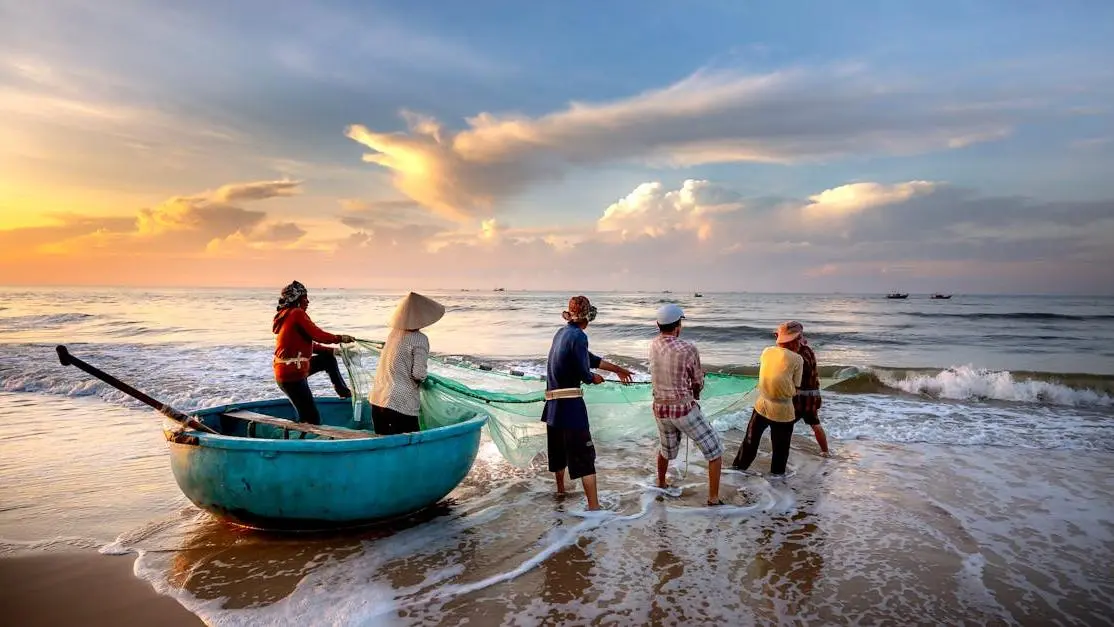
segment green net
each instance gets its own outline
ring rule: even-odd
[[[423,429],[452,425],[467,419],[478,413],[490,416],[486,430],[503,457],[516,466],[527,467],[536,455],[546,449],[545,424],[540,420],[544,403],[545,382],[543,378],[519,373],[502,372],[466,363],[431,357],[428,366],[429,374],[422,386],[420,420]],[[654,434],[657,429],[651,410],[652,392],[649,381],[623,385],[615,380],[584,387],[584,399],[588,407],[594,441],[605,442]],[[750,395],[757,385],[757,377],[708,373],[700,402],[705,415],[711,420],[742,412],[749,414],[753,400]],[[361,429],[370,427],[370,408],[367,401],[374,379],[374,362],[382,348],[383,343],[361,340],[342,348],[343,360],[350,376],[353,392],[354,420]]]

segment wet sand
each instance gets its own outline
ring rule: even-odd
[[[674,468],[673,480],[685,488],[680,498],[663,498],[644,487],[654,468],[647,442],[608,447],[601,459],[601,501],[612,511],[598,518],[584,513],[580,486],[563,499],[552,494],[552,478],[541,469],[513,470],[495,458],[481,458],[465,483],[440,507],[387,527],[337,534],[275,535],[234,528],[200,515],[165,522],[136,535],[128,544],[147,553],[139,560],[138,572],[204,618],[223,624],[559,625],[810,624],[1103,624],[1114,583],[1106,566],[1114,555],[1108,504],[1113,475],[1106,454],[1046,452],[1037,471],[1025,458],[987,448],[974,455],[946,447],[903,447],[844,442],[833,460],[819,458],[811,441],[797,437],[790,463],[796,474],[784,482],[735,472],[724,475],[725,508],[705,509],[704,463],[694,459],[686,478]],[[763,472],[770,462],[765,450],[755,466]],[[739,442],[730,438],[727,448],[732,455]],[[1081,470],[1094,481],[1074,480]]]
[[[752,474],[726,473],[721,493],[728,507],[705,509],[705,464],[695,448],[670,471],[684,494],[659,501],[646,484],[653,481],[656,444],[651,436],[600,444],[600,498],[611,512],[600,518],[585,515],[581,487],[559,499],[541,458],[530,469],[511,468],[486,441],[470,475],[445,501],[428,511],[388,525],[328,534],[273,534],[225,525],[185,502],[168,471],[159,420],[90,398],[0,406],[0,438],[9,433],[0,462],[0,555],[38,552],[39,557],[0,559],[0,603],[6,624],[199,624],[183,607],[212,624],[461,625],[891,624],[1104,625],[1114,613],[1114,458],[1108,450],[1036,450],[1010,446],[903,443],[835,438],[833,459],[820,458],[809,432],[799,429],[789,461],[794,476],[780,481],[764,476],[770,464],[767,437]],[[826,403],[834,415],[855,417],[877,434],[930,435],[932,424],[954,437],[963,426],[944,404],[925,405],[929,418],[902,411],[907,401],[833,395]],[[100,439],[90,446],[90,430],[55,430],[47,418],[98,421]],[[740,432],[725,433],[728,459],[738,450]],[[853,432],[844,418],[829,422],[830,432]],[[1010,434],[999,424],[988,440],[1001,443]],[[970,429],[971,438],[987,428],[983,420]],[[128,554],[100,556],[96,548]]]
[[[159,594],[147,583],[133,575],[134,556],[106,556],[94,553],[75,552],[69,553],[32,555],[0,559],[0,600],[5,624],[23,627],[67,625],[105,626],[128,625],[158,625],[162,627],[194,626],[203,624],[201,620],[173,599]]]

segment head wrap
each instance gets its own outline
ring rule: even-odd
[[[596,307],[592,306],[588,298],[582,295],[571,297],[566,311],[562,312],[562,317],[567,321],[572,322],[591,321],[595,319],[597,312]]]
[[[278,311],[295,306],[303,298],[308,296],[308,292],[304,285],[297,281],[293,281],[283,289],[279,298],[277,308]]]

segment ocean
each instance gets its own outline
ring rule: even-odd
[[[135,574],[211,624],[815,624],[850,623],[1109,624],[1114,607],[1114,298],[956,295],[951,300],[888,300],[879,295],[588,293],[601,312],[588,331],[593,351],[644,374],[654,310],[667,301],[686,308],[685,338],[697,342],[706,370],[752,374],[779,321],[801,320],[825,375],[848,377],[825,395],[821,416],[835,456],[820,458],[809,428],[798,425],[787,479],[768,478],[768,441],[752,472],[724,474],[726,508],[704,509],[704,462],[697,453],[673,463],[673,481],[686,487],[680,498],[660,501],[644,486],[653,481],[655,442],[638,438],[599,445],[600,494],[611,515],[586,515],[580,489],[559,500],[541,460],[528,470],[509,466],[487,442],[469,478],[436,508],[388,526],[331,534],[278,535],[232,527],[201,513],[180,494],[170,473],[160,419],[148,408],[56,361],[56,344],[182,410],[281,396],[271,378],[271,320],[278,290],[77,288],[10,288],[0,310],[0,557],[78,549],[136,556]],[[569,293],[430,291],[449,311],[428,333],[434,354],[502,368],[539,373]],[[310,316],[324,329],[368,339],[383,339],[386,319],[400,293],[311,288]],[[747,415],[720,420],[729,457],[737,450]],[[333,394],[326,378],[314,381],[315,394]]]

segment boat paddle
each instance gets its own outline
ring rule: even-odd
[[[189,428],[209,433],[219,433],[196,419],[166,404],[161,402],[70,354],[66,346],[59,344],[56,348],[60,362],[64,366],[74,366],[113,387],[154,408],[165,416]]]

